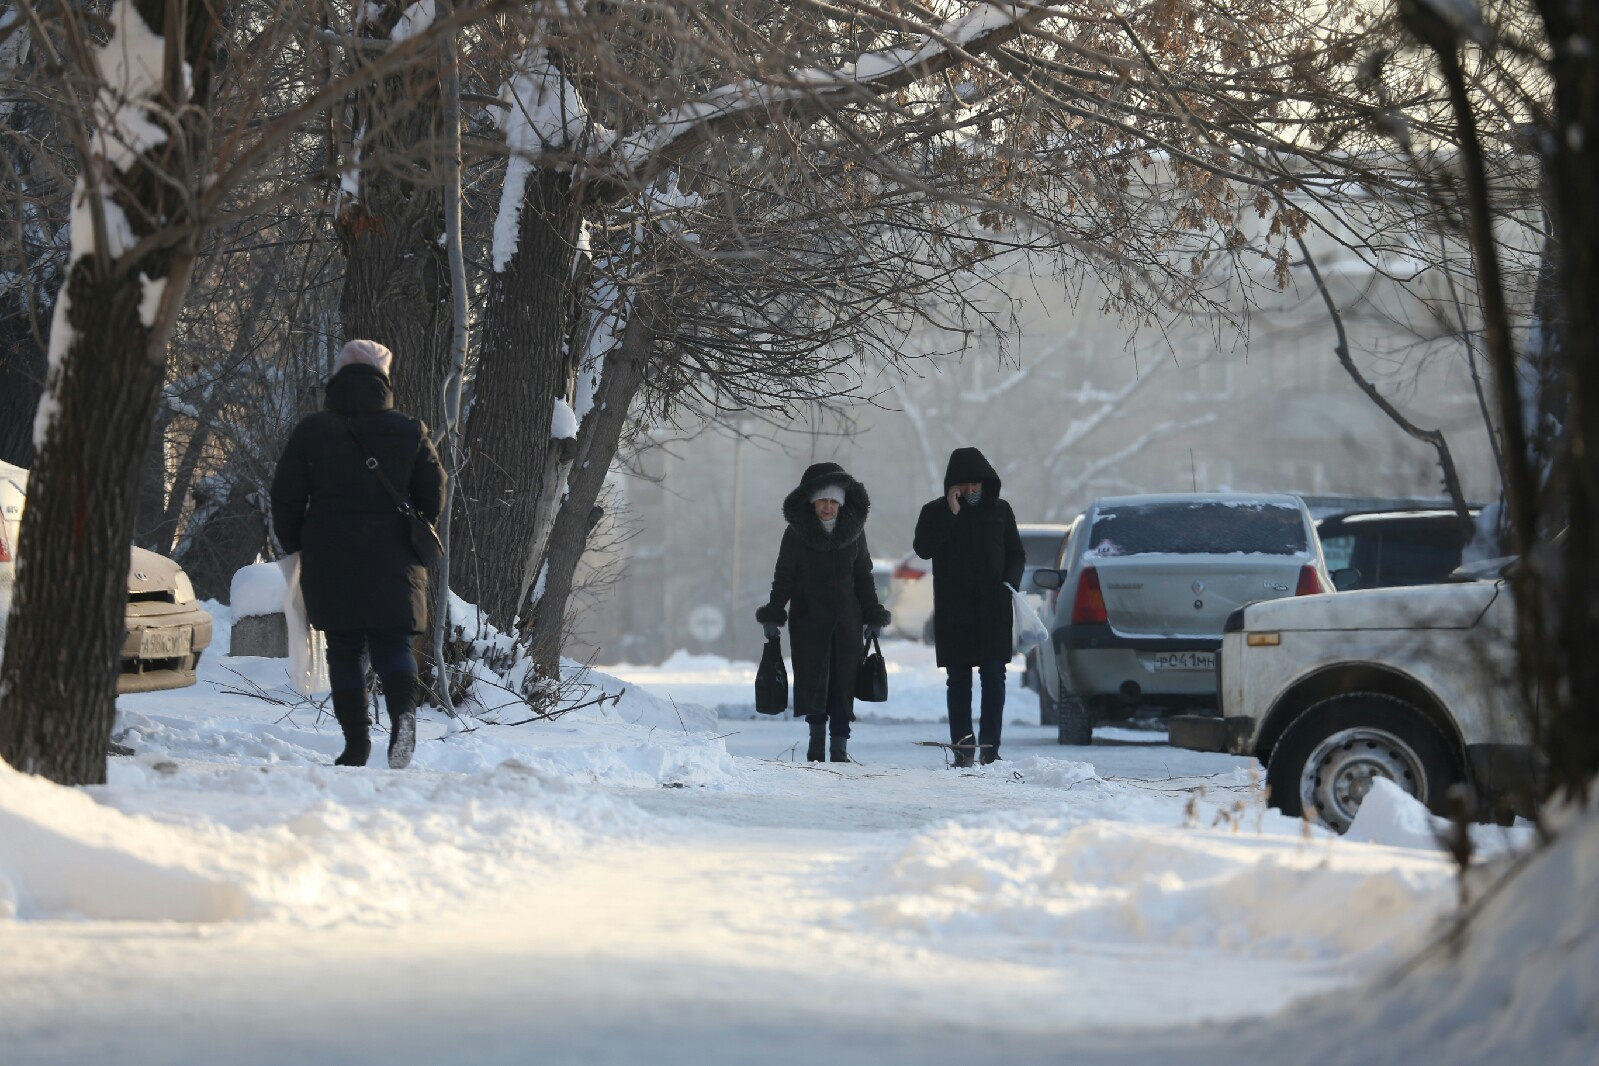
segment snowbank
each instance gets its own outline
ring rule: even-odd
[[[1212,830],[1011,815],[972,823],[949,823],[918,834],[893,861],[872,873],[863,887],[860,918],[864,923],[935,937],[941,946],[983,954],[1002,942],[1031,942],[1037,951],[1060,953],[1088,950],[1206,950],[1285,959],[1368,963],[1366,956],[1390,957],[1416,945],[1454,900],[1449,864],[1430,854],[1392,851],[1379,855],[1335,840]]]
[[[1249,1039],[1226,1043],[1227,1051],[1202,1057],[1205,1062],[1242,1061],[1264,1048],[1295,1047],[1298,1060],[1331,1066],[1352,1066],[1374,1062],[1439,1062],[1486,1065],[1535,1060],[1541,1066],[1585,1066],[1599,1060],[1599,848],[1599,804],[1583,812],[1567,812],[1567,823],[1552,847],[1527,859],[1483,901],[1464,938],[1443,938],[1418,958],[1353,990],[1317,1002],[1265,1025],[1250,1027]]]
[[[196,868],[202,846],[196,835],[102,808],[89,795],[16,771],[0,760],[0,918],[71,917],[137,920],[216,921],[242,916],[248,908],[247,894],[237,885]]]
[[[565,780],[510,760],[481,773],[448,775],[344,770],[321,766],[196,766],[155,755],[115,761],[112,784],[91,790],[66,789],[0,765],[0,907],[9,917],[200,922],[269,918],[313,925],[420,917],[471,894],[536,878],[539,870],[601,835],[630,834],[643,816],[602,794],[575,791]]]
[[[1441,851],[1442,841],[1451,828],[1448,820],[1434,815],[1420,802],[1387,779],[1377,778],[1373,783],[1344,839],[1350,842],[1360,842],[1429,851]],[[1471,828],[1474,849],[1479,857],[1524,852],[1534,844],[1536,833],[1531,826],[1524,823],[1515,827],[1476,825]]]

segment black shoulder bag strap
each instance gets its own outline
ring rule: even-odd
[[[344,424],[364,458],[364,464],[379,480],[401,513],[409,516],[417,514],[409,499],[401,496],[383,472],[379,463],[371,454],[354,428],[353,421],[346,417]]]
[[[369,452],[356,431],[352,420],[345,418],[345,425],[363,456],[365,465],[378,479],[388,493],[403,518],[408,539],[413,551],[424,566],[431,567],[442,558],[444,551],[442,542],[432,523],[416,511],[409,498],[401,496],[383,472],[379,463]]]

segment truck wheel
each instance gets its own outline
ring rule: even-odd
[[[1420,710],[1405,701],[1378,693],[1353,693],[1328,699],[1306,709],[1288,726],[1274,748],[1266,771],[1271,804],[1287,815],[1309,817],[1340,833],[1347,831],[1375,778],[1389,779],[1439,814],[1449,786],[1465,779],[1448,739]]]
[[[1092,745],[1092,714],[1085,702],[1077,696],[1066,693],[1062,687],[1057,687],[1057,732],[1059,745],[1086,746]]]
[[[924,624],[921,636],[922,643],[932,645],[936,643],[936,634],[933,617],[929,615]]]

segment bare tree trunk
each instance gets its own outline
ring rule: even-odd
[[[1599,128],[1599,71],[1589,56],[1567,42],[1599,40],[1599,7],[1539,1],[1551,42],[1562,42],[1551,50],[1556,124],[1547,137],[1551,158],[1548,173],[1552,189],[1563,305],[1556,358],[1564,372],[1567,406],[1561,459],[1566,508],[1566,529],[1555,587],[1546,590],[1546,600],[1555,604],[1556,651],[1541,658],[1557,662],[1535,673],[1543,749],[1550,760],[1554,783],[1575,796],[1585,796],[1599,770],[1599,658],[1592,653],[1593,634],[1599,627],[1599,448],[1599,309],[1593,298],[1599,278],[1599,151],[1591,132]],[[1501,405],[1516,403],[1518,397],[1501,395]]]
[[[384,344],[396,353],[391,375],[398,408],[433,425],[441,420],[442,389],[448,376],[450,332],[448,267],[444,245],[443,183],[432,161],[439,132],[441,101],[436,67],[421,60],[402,66],[359,93],[354,123],[358,143],[348,164],[360,167],[356,198],[341,205],[335,226],[347,262],[340,308],[344,339],[369,338]],[[391,26],[406,6],[397,3],[385,15]],[[388,29],[371,28],[367,33],[387,35]]]
[[[172,412],[167,406],[158,402],[154,415],[154,423],[150,435],[150,443],[145,452],[138,488],[133,541],[138,546],[164,554],[168,549],[159,545],[159,527],[167,505],[166,464],[166,437],[172,425]]]
[[[30,481],[19,546],[19,566],[0,682],[0,756],[17,768],[65,784],[101,783],[115,711],[115,689],[127,596],[126,582],[139,481],[162,383],[167,340],[192,275],[194,239],[184,240],[133,257],[107,236],[108,200],[139,237],[158,225],[193,226],[186,212],[195,202],[200,178],[192,163],[209,96],[216,22],[207,6],[178,0],[140,0],[113,10],[112,39],[104,50],[121,47],[116,35],[149,30],[164,42],[162,79],[135,89],[175,120],[166,139],[131,157],[121,171],[79,139],[83,177],[76,192],[95,234],[74,232],[74,254],[52,328],[54,358],[46,384],[43,433]],[[94,85],[105,81],[99,49],[75,54],[79,75]]]
[[[158,528],[149,537],[152,549],[162,554],[171,554],[176,542],[178,527],[186,501],[194,484],[200,461],[212,439],[210,420],[215,414],[216,405],[213,400],[200,412],[201,418],[195,421],[173,474]]]
[[[72,308],[56,328],[70,328],[76,336],[52,382],[49,395],[59,408],[32,470],[18,551],[27,564],[19,568],[0,689],[0,755],[17,768],[67,785],[104,782],[105,758],[115,712],[115,687],[124,632],[129,558],[139,479],[161,386],[165,331],[147,329],[140,321],[141,289],[137,271],[104,270],[93,256],[75,262],[67,286]],[[179,301],[187,280],[188,262],[180,262],[167,275],[170,297]]]
[[[520,217],[518,247],[503,271],[492,274],[483,314],[482,345],[463,442],[459,505],[451,525],[451,570],[453,587],[485,611],[496,626],[509,632],[532,584],[558,506],[561,465],[571,460],[571,442],[550,439],[554,401],[570,398],[574,371],[566,347],[573,282],[573,258],[581,207],[567,174],[535,167],[529,176]]]
[[[546,579],[541,597],[531,606],[532,658],[543,676],[558,677],[560,652],[566,629],[565,618],[576,569],[598,517],[598,499],[625,428],[633,400],[642,386],[656,334],[654,311],[641,299],[630,315],[620,345],[607,355],[600,385],[579,430],[573,468],[568,480],[568,493],[559,510],[545,553]]]
[[[456,43],[452,32],[440,42],[439,53],[442,71],[444,153],[441,163],[446,175],[444,202],[445,232],[451,283],[451,339],[449,372],[442,397],[441,418],[437,435],[441,461],[449,476],[439,519],[445,551],[432,575],[434,590],[431,623],[431,659],[435,677],[434,692],[440,706],[453,718],[456,714],[445,669],[445,638],[449,615],[450,574],[449,539],[457,472],[455,460],[458,452],[463,380],[469,342],[469,318],[462,227],[461,95]],[[446,18],[452,13],[452,0],[442,0],[442,12]]]

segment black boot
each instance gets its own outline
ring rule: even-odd
[[[826,719],[819,716],[812,716],[807,718],[810,728],[810,736],[806,757],[808,762],[820,762],[825,761],[826,753]]]
[[[371,747],[366,692],[365,688],[332,692],[331,696],[334,715],[340,726],[345,740],[345,749],[335,760],[335,766],[365,766],[368,759]]]
[[[982,765],[987,765],[1000,760],[1000,756],[996,747],[983,747],[979,758]]]
[[[847,751],[847,738],[839,738],[835,737],[831,740],[829,757],[831,762],[851,762]]]
[[[391,728],[388,750],[388,764],[391,769],[404,769],[409,765],[415,746],[415,710],[420,694],[417,675],[408,673],[385,675],[382,679]]]
[[[967,768],[974,765],[974,756],[975,738],[969,734],[954,742],[954,767],[959,768]]]

